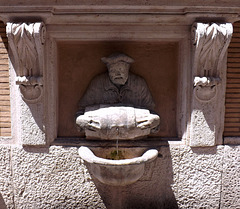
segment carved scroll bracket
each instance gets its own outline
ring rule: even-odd
[[[227,51],[231,38],[233,30],[232,24],[228,23],[223,24],[211,23],[207,24],[205,23],[196,23],[192,26],[193,52],[193,87],[192,108],[191,117],[190,140],[190,146],[195,147],[213,146],[217,144],[222,144],[222,136],[224,124],[224,104],[226,80],[227,58]]]
[[[194,55],[193,72],[193,76],[202,78],[206,77],[210,79],[210,82],[204,83],[207,85],[211,85],[212,81],[217,80],[222,77],[222,71],[224,68],[223,61],[224,63],[224,57],[226,54],[228,46],[230,42],[233,30],[231,23],[222,24],[218,24],[214,23],[212,24],[196,23],[192,27],[193,37]],[[195,78],[194,81],[195,84]]]
[[[224,60],[231,37],[233,31],[232,24],[228,23],[224,24],[217,24],[215,23],[211,24],[199,23],[195,23],[192,27],[193,36],[194,56],[193,74],[194,76],[194,95],[199,101],[204,102],[208,102],[212,100],[216,96],[218,89],[222,82],[222,78],[224,73]]]
[[[20,90],[23,98],[26,102],[32,103],[36,103],[41,99],[43,91],[43,84],[42,80],[44,61],[44,46],[46,30],[44,23],[40,22],[35,23],[7,23],[7,33],[12,57],[10,56],[14,68],[16,73],[16,84],[20,86]]]

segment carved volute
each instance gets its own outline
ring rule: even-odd
[[[193,68],[194,76],[194,94],[196,98],[202,101],[202,102],[212,100],[210,99],[214,98],[217,92],[217,86],[221,85],[222,79],[222,68],[223,60],[230,42],[232,31],[232,24],[228,23],[224,24],[220,24],[212,23],[214,24],[195,23],[192,27],[193,34],[194,56],[194,70]]]
[[[193,91],[192,104],[191,121],[190,142],[190,146],[213,146],[217,144],[222,144],[222,138],[224,119],[224,102],[226,85],[227,53],[227,49],[230,42],[233,30],[232,24],[228,23],[222,24],[211,23],[207,24],[203,23],[196,23],[192,26],[193,38],[193,70],[192,68],[193,76]]]
[[[36,23],[7,23],[7,32],[9,43],[10,49],[13,56],[12,64],[16,73],[16,84],[20,86],[20,90],[22,94],[23,98],[26,102],[34,103],[40,100],[43,90],[43,78],[42,80],[44,61],[44,50],[45,34],[46,30],[45,26],[41,21]]]

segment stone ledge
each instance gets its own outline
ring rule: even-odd
[[[85,138],[75,137],[61,137],[63,138],[58,138],[53,141],[51,145],[62,146],[79,146],[98,147],[115,147],[116,145],[116,140],[94,140],[90,139],[86,140]],[[174,145],[179,146],[177,145],[182,145],[185,143],[180,140],[176,138],[147,138],[149,139],[139,140],[119,140],[118,145],[120,147],[154,147]]]
[[[224,144],[227,145],[240,145],[240,137],[224,137]]]

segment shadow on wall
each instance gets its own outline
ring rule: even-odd
[[[27,146],[23,146],[24,151],[25,151],[29,153],[42,153],[49,154],[49,147],[38,147],[36,150],[36,147]]]
[[[38,104],[39,105],[33,104],[26,103],[26,104],[30,110],[30,111],[35,122],[39,128],[40,130],[44,132],[45,131],[44,128],[44,123],[42,117],[39,115],[42,115],[44,111],[43,109],[43,105],[41,104],[41,100]]]
[[[213,155],[217,154],[217,147],[191,147],[192,152],[199,155]]]
[[[0,192],[0,208],[3,209],[7,209],[7,207],[1,194]]]
[[[125,186],[111,186],[103,184],[96,179],[91,175],[93,180],[100,195],[105,205],[109,209],[149,209],[173,209],[178,208],[177,202],[174,194],[170,185],[173,184],[173,175],[172,162],[169,147],[167,146],[165,147],[161,147],[159,152],[160,154],[156,161],[149,163],[146,167],[145,172],[142,178],[138,181],[132,184]]]

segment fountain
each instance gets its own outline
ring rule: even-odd
[[[87,163],[91,173],[101,182],[105,184],[117,186],[124,186],[136,182],[140,178],[141,178],[144,172],[145,168],[145,164],[150,162],[154,160],[158,154],[158,150],[154,149],[147,150],[142,156],[129,159],[116,160],[106,159],[97,156],[87,147],[82,146],[79,150],[79,154],[82,159]]]
[[[107,147],[102,150],[98,156],[87,147],[82,146],[79,150],[80,157],[86,162],[91,173],[101,182],[105,184],[117,186],[124,186],[136,182],[144,173],[146,163],[152,162],[158,155],[158,151],[155,149],[145,150],[141,153],[136,153],[132,149],[119,150],[118,145],[118,140],[135,140],[147,138],[149,134],[154,133],[159,130],[160,117],[153,112],[154,104],[150,92],[144,79],[129,72],[130,64],[134,60],[125,54],[114,54],[109,57],[101,59],[107,66],[108,72],[94,78],[84,95],[79,103],[79,109],[76,120],[79,130],[84,132],[87,139],[116,140],[116,149],[111,150],[110,154],[106,153]]]

